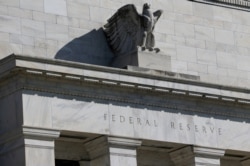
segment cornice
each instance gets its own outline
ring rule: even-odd
[[[62,80],[69,80],[77,82],[97,83],[109,86],[118,86],[122,88],[136,89],[144,91],[150,91],[162,93],[166,93],[176,95],[183,95],[193,97],[197,97],[237,103],[250,104],[250,89],[220,85],[191,80],[177,78],[173,78],[165,76],[159,76],[145,73],[130,71],[123,69],[119,69],[113,68],[80,63],[70,62],[61,60],[49,59],[17,55],[13,54],[1,60],[0,61],[0,80],[13,74],[20,75],[20,74],[27,75],[31,75],[43,78],[54,78]],[[14,85],[19,85],[19,88],[28,89],[36,89],[36,87],[24,86],[17,84]],[[37,90],[42,91],[42,89],[37,88]],[[46,86],[43,90],[47,90]],[[11,90],[14,91],[15,87]]]
[[[218,6],[234,9],[245,11],[249,12],[250,10],[250,1],[242,0],[231,1],[229,0],[190,0],[188,1],[192,1],[200,3],[204,3],[205,4]]]
[[[222,116],[226,116],[236,118],[248,118],[244,112],[238,111],[234,113],[211,110],[209,112],[205,110],[197,108],[191,108],[184,105],[171,104],[166,102],[168,98],[160,99],[158,95],[163,96],[183,97],[183,99],[192,98],[198,101],[212,101],[212,103],[229,104],[228,107],[239,105],[237,106],[248,108],[250,104],[250,90],[236,87],[232,87],[215,84],[210,84],[198,81],[172,78],[147,74],[119,69],[112,68],[79,63],[70,62],[58,60],[16,55],[12,55],[0,61],[0,70],[1,68],[0,79],[2,79],[0,86],[0,90],[2,97],[20,90],[26,90],[42,92],[53,94],[57,94],[69,96],[81,97],[93,99],[127,103],[135,105],[143,105],[151,107],[172,109],[173,110],[180,110],[186,112],[195,112],[203,114],[210,114]],[[138,91],[141,95],[145,94],[158,97],[159,101],[157,100],[148,102],[144,100],[135,100],[132,98],[113,95],[113,90]],[[102,94],[98,95],[94,92],[85,91],[86,86],[91,86],[101,89],[105,89],[106,88],[112,91],[111,94]],[[69,85],[74,88],[66,89],[61,87],[51,86],[53,82],[56,84]],[[37,81],[31,83],[32,79]],[[9,82],[7,78],[11,79]]]

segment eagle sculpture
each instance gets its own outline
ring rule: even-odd
[[[132,54],[138,51],[138,46],[141,46],[142,51],[146,50],[159,52],[160,50],[159,48],[155,48],[155,38],[153,32],[156,23],[162,14],[162,10],[158,10],[153,13],[150,9],[150,5],[146,3],[143,6],[142,14],[138,13],[135,6],[133,4],[129,4],[122,7],[110,18],[104,26],[104,31],[106,35],[109,44],[115,55],[119,56],[123,55]]]

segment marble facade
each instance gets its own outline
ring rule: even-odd
[[[1,99],[0,103],[1,113],[1,139],[0,161],[2,166],[17,165],[23,166],[40,165],[46,165],[50,166],[59,165],[58,161],[73,161],[82,166],[120,165],[124,166],[131,165],[182,166],[198,166],[203,165],[212,166],[227,166],[230,162],[237,166],[243,166],[247,165],[250,155],[249,151],[250,147],[249,103],[249,93],[239,88],[235,88],[213,84],[204,83],[196,79],[178,78],[174,76],[164,76],[132,71],[57,60],[23,56],[12,55],[0,61],[1,75]]]
[[[0,0],[0,166],[189,166],[250,166],[250,160],[250,65],[250,28],[249,9],[222,5],[202,0],[104,0],[35,0]],[[152,9],[164,9],[163,14],[154,30],[156,45],[162,52],[156,53],[139,51],[137,56],[115,58],[107,43],[102,27],[116,10],[125,4],[132,3],[140,10],[144,2],[150,2]]]

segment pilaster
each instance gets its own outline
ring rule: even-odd
[[[21,127],[11,131],[6,134],[0,136],[0,145],[3,145],[0,150],[0,165],[3,166],[17,165],[20,166],[55,166],[54,145],[54,140],[59,137],[60,132],[57,130],[24,126]]]
[[[55,165],[54,146],[54,140],[59,137],[60,132],[56,130],[37,128],[24,126],[23,129],[24,146],[25,150],[25,166],[35,166],[33,165],[40,166],[53,166]]]
[[[89,166],[118,166],[116,165],[123,166],[128,166],[126,165],[135,166],[137,165],[136,154],[137,156],[136,148],[141,145],[141,141],[139,140],[128,139],[124,138],[106,137],[100,137],[90,142],[86,143],[86,148],[90,155],[91,160],[89,164]],[[82,164],[85,166],[86,164],[87,163]]]
[[[40,166],[45,166],[43,165],[49,166],[53,166],[55,165],[54,146],[54,140],[59,137],[60,132],[56,130],[39,128],[31,127],[24,126],[23,129],[24,140],[25,156],[25,166],[35,166],[33,165]]]
[[[180,149],[170,153],[171,158],[173,162],[174,162],[176,166],[205,166],[203,165],[210,166],[220,166],[220,159],[224,154],[224,150],[216,149],[201,147],[197,147],[187,146],[187,147]]]

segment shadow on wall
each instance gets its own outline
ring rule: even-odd
[[[114,55],[109,46],[102,28],[101,28],[97,30],[93,30],[86,34],[78,38],[76,38],[71,41],[64,46],[56,53],[55,58],[56,59],[66,60],[76,62],[85,63],[104,66],[110,66],[111,63],[114,56]]]

